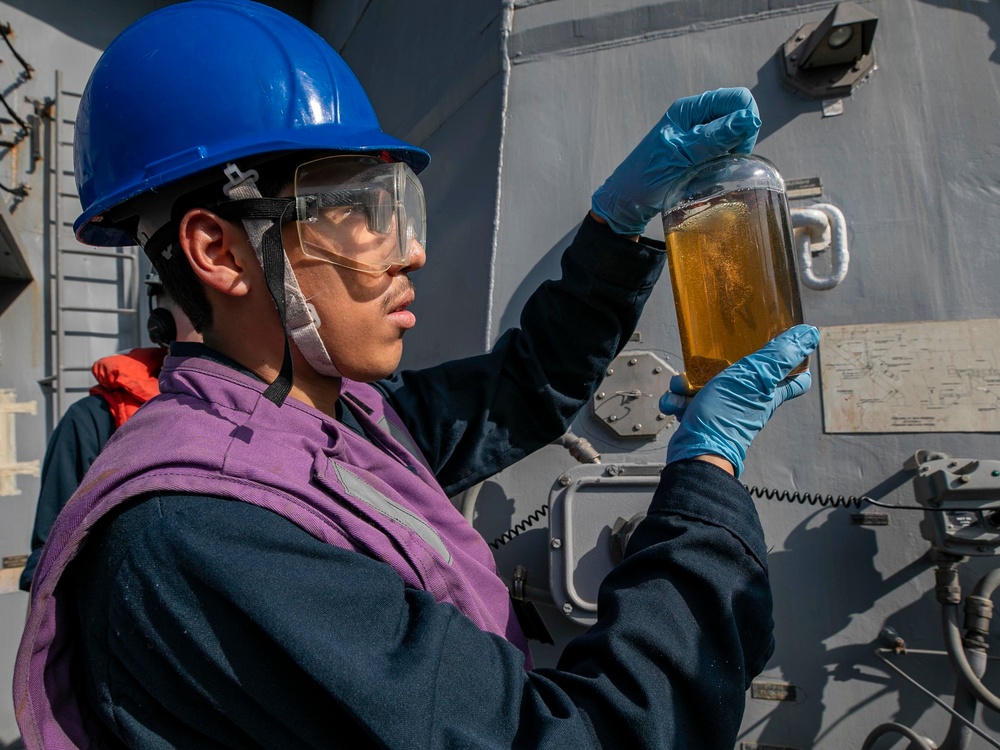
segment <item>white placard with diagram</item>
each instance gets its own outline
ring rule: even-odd
[[[1000,432],[1000,319],[979,320],[872,324],[825,327],[821,330],[820,359],[825,432],[832,433],[953,432]]]

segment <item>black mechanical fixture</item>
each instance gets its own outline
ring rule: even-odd
[[[834,99],[848,96],[866,81],[876,69],[875,56],[872,46],[878,18],[854,2],[840,2],[820,23],[807,23],[799,28],[777,52],[782,62],[784,83],[799,93],[814,99]]]

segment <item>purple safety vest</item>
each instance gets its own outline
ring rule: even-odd
[[[95,718],[69,679],[74,645],[73,592],[58,586],[61,574],[80,550],[95,522],[121,502],[151,492],[174,492],[230,498],[254,504],[283,516],[320,540],[388,563],[409,587],[430,592],[438,602],[452,604],[481,629],[507,638],[525,653],[525,668],[531,668],[530,653],[488,546],[447,498],[399,417],[372,386],[343,380],[342,397],[367,434],[364,438],[318,410],[290,398],[280,409],[262,396],[266,384],[209,359],[168,357],[160,377],[162,395],[147,403],[114,434],[53,526],[36,571],[31,592],[32,603],[14,668],[15,715],[27,748],[96,750],[108,746],[86,729]]]

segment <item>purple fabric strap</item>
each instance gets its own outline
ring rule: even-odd
[[[172,492],[223,497],[251,503],[287,518],[318,539],[388,563],[409,587],[426,590],[439,602],[451,604],[483,630],[507,638],[525,653],[525,667],[531,668],[529,651],[488,546],[444,494],[398,415],[370,385],[343,381],[342,398],[367,434],[363,438],[317,410],[290,399],[280,408],[261,396],[267,384],[208,359],[168,357],[160,377],[162,395],[147,403],[113,436],[54,525],[38,565],[31,592],[31,608],[15,663],[14,692],[16,717],[27,748],[51,750],[118,747],[106,732],[88,731],[95,719],[69,679],[74,642],[73,592],[59,586],[60,577],[81,548],[95,522],[121,502],[147,493]]]

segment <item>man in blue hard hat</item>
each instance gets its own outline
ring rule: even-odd
[[[396,374],[404,333],[414,325],[412,275],[426,263],[423,194],[417,174],[429,162],[426,152],[383,133],[356,77],[320,37],[277,11],[243,0],[197,0],[164,8],[134,23],[108,47],[90,78],[77,119],[76,171],[83,212],[75,225],[79,239],[97,244],[139,243],[206,343],[174,345],[161,373],[161,391],[115,434],[56,523],[37,569],[31,609],[14,673],[18,722],[28,748],[473,747],[732,748],[742,717],[744,692],[773,649],[763,534],[750,498],[737,480],[750,442],[780,403],[809,388],[809,374],[785,377],[818,343],[815,328],[798,326],[725,371],[694,397],[667,395],[662,408],[682,414],[650,511],[602,588],[598,624],[568,645],[556,669],[536,669],[488,547],[447,499],[562,435],[632,331],[663,265],[663,252],[638,237],[683,169],[714,156],[753,148],[760,122],[747,89],[723,89],[679,100],[598,191],[563,261],[563,278],[544,284],[526,303],[520,328],[506,332],[487,355]]]

